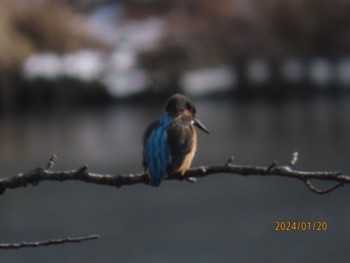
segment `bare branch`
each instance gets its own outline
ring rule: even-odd
[[[166,180],[183,180],[193,182],[197,179],[220,173],[247,176],[280,176],[298,179],[304,182],[311,191],[318,193],[323,192],[328,193],[336,189],[341,185],[350,184],[350,176],[334,171],[305,171],[295,170],[293,167],[298,159],[298,154],[295,152],[289,166],[281,166],[274,162],[268,166],[244,166],[231,163],[232,157],[225,164],[216,166],[204,166],[190,169],[183,175],[178,173],[170,175]],[[118,188],[124,186],[138,184],[149,184],[149,179],[146,173],[129,174],[125,175],[119,174],[102,174],[92,173],[88,171],[88,167],[85,165],[77,170],[63,171],[53,171],[50,169],[39,168],[15,175],[10,177],[0,178],[0,195],[9,189],[14,189],[27,186],[29,184],[36,185],[43,181],[57,181],[61,182],[71,180],[81,181],[90,183],[113,186]],[[316,188],[307,183],[309,179],[335,182],[339,184],[333,188],[326,190],[317,191]],[[48,164],[46,168],[50,168],[53,166]],[[49,160],[54,163],[53,158]]]
[[[31,242],[11,243],[0,243],[0,249],[18,249],[26,247],[39,247],[46,246],[63,244],[70,243],[77,243],[86,241],[90,240],[94,240],[99,238],[99,235],[88,235],[90,236],[76,237],[71,237],[60,239],[52,239],[43,241]]]

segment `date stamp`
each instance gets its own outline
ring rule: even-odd
[[[328,222],[324,221],[276,221],[275,224],[275,231],[327,231],[328,229]]]

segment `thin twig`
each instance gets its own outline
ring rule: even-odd
[[[54,153],[50,158],[46,166],[46,170],[52,170],[54,166],[56,161],[57,161],[57,157]]]
[[[233,154],[227,161],[225,165],[228,166],[232,164],[233,164],[234,160],[235,160],[235,156]]]
[[[266,168],[266,172],[268,173],[272,172],[270,171],[277,166],[277,162],[275,161],[274,161]]]
[[[289,164],[290,164],[291,167],[294,167],[296,164],[298,160],[298,154],[299,156],[298,152],[294,152],[292,156],[292,158]]]
[[[0,243],[0,249],[18,249],[28,247],[35,247],[33,248],[39,247],[46,246],[63,244],[70,243],[78,243],[90,240],[94,240],[99,238],[99,235],[88,235],[90,236],[76,237],[69,237],[61,239],[52,239],[43,241],[31,242],[11,243]]]
[[[320,189],[314,186],[310,181],[311,180],[305,180],[305,183],[308,188],[313,192],[319,194],[326,194],[331,192],[335,190],[339,187],[341,187],[345,184],[343,183],[339,183],[329,188],[325,189]]]

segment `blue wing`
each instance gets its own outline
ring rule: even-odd
[[[146,132],[144,139],[143,166],[144,164],[145,169],[149,171],[150,177],[150,182],[152,186],[159,186],[162,180],[165,176],[167,174],[167,170],[171,160],[169,151],[167,129],[172,119],[169,116],[165,115],[158,121],[154,123],[150,126]]]

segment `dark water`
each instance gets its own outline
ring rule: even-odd
[[[72,244],[42,248],[0,252],[0,262],[344,262],[348,261],[350,257],[348,250],[350,213],[348,202],[350,195],[350,187],[344,187],[330,194],[321,196],[312,193],[299,181],[278,177],[245,177],[224,174],[210,176],[194,184],[179,182],[165,182],[159,189],[141,185],[118,189],[78,182],[45,182],[36,187],[31,186],[6,192],[0,199],[0,242],[30,241],[93,234],[100,234],[102,239],[79,244]],[[200,134],[198,154],[193,165],[224,163],[233,153],[238,164],[267,165],[276,160],[280,163],[288,163],[294,150],[299,151],[300,157],[297,168],[309,170],[341,170],[350,174],[350,113],[350,98],[323,98],[305,100],[294,99],[284,102],[258,101],[243,103],[228,101],[197,101],[199,117],[211,131],[211,135]],[[4,117],[0,120],[0,166],[1,176],[7,176],[45,164],[52,153],[57,154],[59,158],[55,168],[59,170],[74,169],[87,162],[91,171],[106,173],[125,173],[141,171],[141,138],[144,129],[150,121],[158,116],[161,109],[162,101],[158,105],[137,107],[133,105],[113,106],[105,109],[33,114]],[[276,221],[324,221],[328,223],[327,231],[278,232],[274,230]]]

